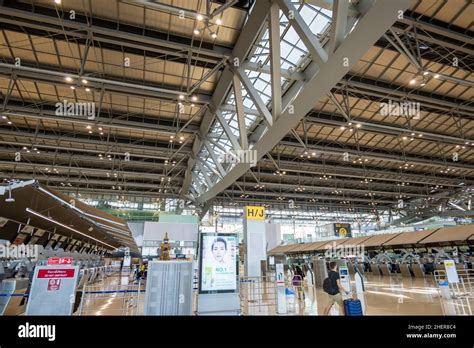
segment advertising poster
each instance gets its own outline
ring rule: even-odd
[[[238,261],[237,254],[238,243],[236,234],[201,234],[201,262],[200,293],[228,293],[237,292],[238,281],[238,270],[237,263]]]

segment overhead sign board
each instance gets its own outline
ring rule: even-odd
[[[335,223],[334,226],[335,236],[346,238],[344,237],[352,237],[351,230],[351,225],[346,223]]]
[[[265,218],[265,214],[264,207],[258,206],[246,206],[245,209],[245,216],[247,220],[264,220]]]
[[[57,257],[49,257],[47,263],[49,265],[72,265],[72,263],[73,259],[70,257],[63,257],[65,258]]]

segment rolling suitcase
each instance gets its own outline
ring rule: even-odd
[[[363,316],[362,306],[360,300],[356,299],[347,299],[343,301],[345,314],[347,316]]]

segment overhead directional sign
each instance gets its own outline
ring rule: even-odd
[[[50,265],[72,265],[73,259],[74,258],[68,257],[63,257],[65,258],[57,257],[50,257],[52,258],[48,258],[48,260],[47,264]]]
[[[245,209],[245,215],[247,220],[264,220],[265,218],[265,214],[264,207],[258,206],[246,206]]]
[[[352,237],[351,230],[351,225],[346,223],[335,223],[334,226],[335,236],[344,237]]]

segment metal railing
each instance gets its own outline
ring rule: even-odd
[[[470,269],[459,269],[457,270],[459,281],[458,283],[450,283],[447,279],[446,270],[438,270],[434,271],[434,278],[437,286],[440,299],[442,304],[443,310],[447,315],[473,315],[472,304],[474,297],[474,270]],[[447,281],[448,286],[439,284]],[[445,286],[445,290],[441,288]]]
[[[132,315],[137,315],[143,311],[144,303],[144,295],[145,287],[141,280],[137,284],[121,285],[109,285],[105,288],[104,285],[85,285],[83,289],[81,302],[78,315],[121,315],[125,316]]]
[[[277,305],[277,293],[275,279],[273,275],[260,277],[240,277],[240,292],[239,292],[241,307],[241,313],[244,315],[273,314]]]
[[[244,315],[258,315],[277,314],[278,301],[277,294],[278,290],[276,284],[274,272],[268,272],[266,276],[256,277],[240,277],[240,293],[241,313]],[[293,292],[295,295],[286,296],[287,313],[294,313],[296,309],[295,302],[304,300],[304,291],[305,283],[300,276],[296,276],[285,275],[285,288]]]
[[[474,298],[474,269],[465,269],[461,270],[459,269],[457,270],[459,281],[459,283],[448,283],[449,288],[451,294],[453,298]],[[439,283],[447,281],[446,270],[435,270],[434,275],[435,281],[439,290]]]

